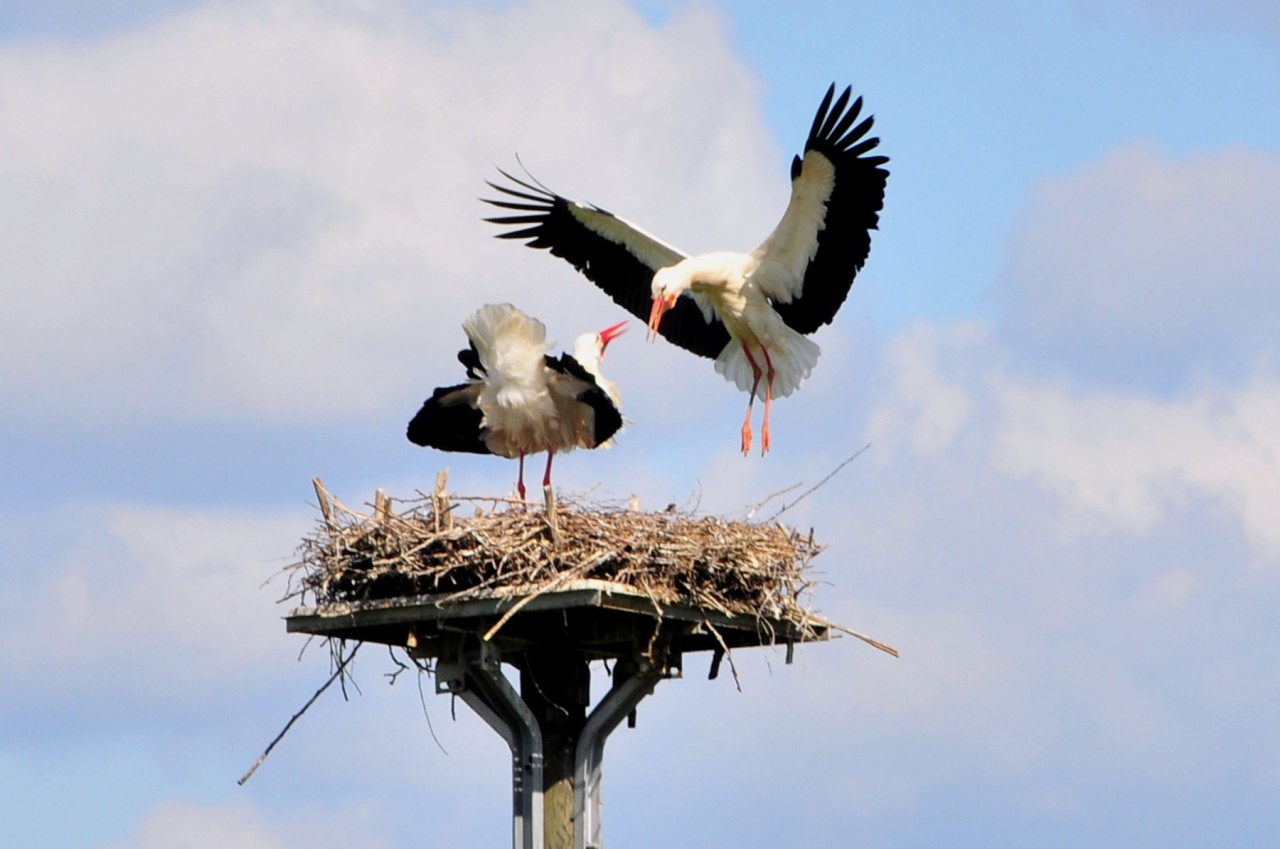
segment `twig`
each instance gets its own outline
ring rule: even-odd
[[[738,692],[742,692],[739,676],[732,655],[732,653],[722,635],[704,614],[703,622],[705,625],[715,637],[721,648],[726,659],[728,659],[735,686]]]
[[[407,665],[398,660],[395,656],[393,646],[389,645],[387,647],[390,659],[397,668],[395,672],[388,673],[384,673],[384,677],[387,677],[389,686],[393,686],[398,676],[409,669]]]
[[[760,508],[774,499],[798,488],[804,484],[802,482],[798,482],[770,494],[763,499],[750,506],[745,513],[745,519],[750,520]]]
[[[319,688],[300,710],[295,713],[247,772],[236,782],[242,787],[256,771],[269,755],[274,748],[287,733],[292,726],[310,707],[329,686],[343,674],[347,665],[355,655],[363,643],[357,642],[344,661],[340,659],[338,667],[323,686]]]
[[[849,464],[871,448],[871,443],[868,443],[851,456],[841,463],[814,486],[804,492],[793,501],[783,506],[769,518],[770,523],[787,510],[795,506],[806,497],[822,486]]]
[[[322,515],[323,515],[326,525],[331,528],[335,527],[333,520],[332,509],[328,494],[319,477],[313,478],[313,487],[317,496]]]
[[[430,668],[411,656],[410,659],[414,664],[418,671],[417,682],[418,691],[423,711],[424,717],[427,723],[429,732],[440,751],[447,756],[449,755],[448,751],[444,748],[435,731],[427,709],[425,696],[422,685],[422,680],[425,675],[430,673]]]
[[[832,622],[822,620],[827,626],[863,641],[872,646],[896,658],[900,656],[898,650],[861,633],[852,630],[848,628]]]

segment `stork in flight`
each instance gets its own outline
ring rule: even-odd
[[[497,455],[520,460],[517,488],[522,501],[526,497],[523,476],[525,455],[544,451],[548,454],[543,486],[550,487],[552,459],[557,451],[597,447],[611,439],[622,426],[616,390],[598,369],[607,345],[625,329],[625,321],[595,333],[582,334],[575,342],[573,353],[554,357],[548,355],[544,324],[507,303],[483,306],[462,323],[471,346],[459,352],[458,359],[467,368],[468,382],[436,389],[408,425],[407,438],[415,444],[447,451]]]
[[[836,98],[834,83],[828,90],[814,118],[802,155],[791,162],[791,199],[780,221],[766,240],[750,253],[718,252],[689,256],[598,206],[569,201],[532,179],[525,181],[499,170],[513,185],[488,184],[506,197],[485,202],[516,213],[485,220],[510,227],[499,238],[527,239],[527,245],[566,259],[627,311],[648,322],[650,332],[700,356],[715,359],[715,370],[750,395],[741,433],[743,455],[750,451],[752,406],[764,382],[761,454],[770,450],[769,411],[772,398],[788,396],[802,385],[817,361],[820,348],[806,336],[833,320],[870,252],[870,230],[877,228],[887,177],[887,156],[869,155],[880,139],[866,136],[874,123],[871,116],[854,126],[863,104],[860,96],[850,104],[850,87]]]

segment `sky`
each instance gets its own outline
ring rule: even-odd
[[[243,788],[235,781],[330,673],[326,650],[284,630],[284,570],[316,520],[312,476],[350,505],[430,487],[443,467],[460,495],[504,495],[514,484],[513,462],[424,451],[403,439],[404,424],[434,387],[460,380],[461,319],[484,302],[511,302],[542,319],[560,347],[623,316],[563,262],[491,236],[483,182],[519,161],[559,193],[603,205],[687,251],[754,248],[782,214],[790,161],[828,84],[852,85],[874,115],[891,176],[869,260],[835,322],[814,335],[823,355],[804,389],[774,406],[769,456],[737,453],[744,396],[703,362],[634,330],[611,347],[603,368],[621,389],[628,425],[612,449],[557,458],[559,489],[738,518],[787,487],[815,484],[866,444],[867,451],[779,519],[818,537],[816,609],[900,649],[897,660],[850,639],[799,648],[792,666],[774,649],[736,653],[742,691],[688,657],[683,680],[665,681],[606,749],[604,833],[612,849],[658,845],[927,847],[1256,847],[1280,840],[1280,368],[1280,5],[1256,0],[1061,0],[1049,3],[449,2],[382,0],[67,3],[0,6],[0,461],[0,844],[63,849],[495,846],[510,840],[506,746],[480,722],[368,647],[356,660],[354,686],[322,695]]]

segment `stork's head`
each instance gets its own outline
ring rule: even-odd
[[[651,286],[652,301],[651,312],[648,324],[648,337],[650,342],[658,331],[661,321],[667,310],[674,306],[679,295],[688,289],[691,281],[688,275],[679,270],[679,266],[668,266],[658,270],[654,275]]]
[[[590,333],[579,336],[575,342],[573,356],[581,364],[596,374],[599,364],[603,358],[607,347],[611,341],[625,331],[627,322],[625,320],[596,333]]]

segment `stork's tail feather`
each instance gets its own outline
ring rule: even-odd
[[[820,353],[820,347],[807,337],[786,327],[783,332],[776,334],[768,346],[769,356],[775,368],[772,398],[780,398],[790,395],[802,386],[816,364]],[[715,370],[743,391],[750,394],[754,380],[754,371],[739,342],[733,341],[723,349],[715,362]],[[765,358],[757,347],[753,346],[752,355],[761,368],[765,369]],[[763,376],[756,389],[756,396],[763,400],[766,388],[766,382]]]
[[[477,350],[482,363],[488,368],[497,367],[497,360],[505,349],[512,348],[538,349],[539,359],[545,348],[546,330],[542,322],[525,314],[509,303],[485,305],[464,320],[463,329]]]
[[[486,397],[488,401],[503,407],[518,407],[535,403],[544,395],[543,360],[546,350],[546,331],[543,323],[525,314],[510,304],[489,304],[479,309],[463,322],[463,328],[476,350],[487,377]]]

